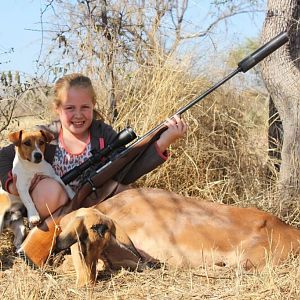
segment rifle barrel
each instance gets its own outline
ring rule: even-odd
[[[215,84],[210,88],[202,94],[197,97],[188,104],[180,109],[174,114],[176,115],[180,115],[189,109],[193,106],[211,93],[226,82],[237,74],[241,70],[238,68],[232,72],[224,78]]]
[[[265,44],[249,55],[244,59],[238,63],[238,67],[224,78],[215,84],[203,93],[186,105],[178,110],[171,118],[175,115],[180,115],[186,111],[206,97],[215,90],[237,74],[242,71],[244,73],[253,67],[262,60],[283,45],[288,41],[288,35],[286,32],[282,32]],[[138,140],[129,146],[125,151],[130,148],[135,146],[142,139],[154,134],[165,127],[164,122],[163,122],[157,126],[138,139]]]
[[[238,67],[224,78],[215,84],[203,93],[186,105],[178,110],[171,118],[172,118],[176,115],[180,115],[189,109],[207,96],[230,79],[240,72],[246,72],[253,67],[262,60],[283,45],[288,41],[288,36],[286,32],[282,32],[241,61],[238,63]],[[114,159],[115,160],[123,157],[130,153],[132,149],[139,146],[147,141],[151,140],[152,137],[157,136],[162,132],[167,129],[164,121],[149,131],[127,147],[124,151],[120,152]],[[105,167],[103,164],[96,172],[98,173],[102,171]]]
[[[245,73],[246,72],[253,67],[262,60],[268,56],[288,41],[288,35],[286,32],[282,32],[276,36],[268,42],[259,48],[251,54],[238,63],[238,65],[241,71]]]

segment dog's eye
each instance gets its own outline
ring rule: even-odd
[[[105,224],[96,224],[92,225],[91,229],[99,234],[100,237],[104,237],[104,235],[109,229],[107,225]]]
[[[39,142],[39,146],[41,146],[45,144],[45,141],[44,140],[40,140]]]
[[[31,146],[32,145],[30,140],[26,140],[28,141],[24,141],[23,144],[27,146]]]

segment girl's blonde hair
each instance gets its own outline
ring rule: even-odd
[[[91,81],[90,78],[79,73],[73,73],[64,76],[57,80],[54,86],[53,93],[53,105],[55,109],[59,107],[61,103],[62,94],[67,91],[72,87],[81,87],[86,89],[89,91],[92,101],[93,105],[95,106],[97,102],[97,99],[95,91]],[[100,113],[94,109],[94,117],[98,119],[103,119]]]

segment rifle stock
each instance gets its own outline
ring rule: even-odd
[[[100,167],[80,189],[71,202],[56,211],[53,215],[49,217],[40,225],[32,229],[20,248],[19,253],[37,266],[42,266],[47,260],[55,245],[55,237],[59,234],[60,230],[58,225],[62,217],[68,213],[81,207],[88,207],[96,204],[106,197],[90,199],[89,195],[94,191],[95,186],[99,187],[103,186],[120,171],[142,154],[145,149],[159,137],[162,132],[167,128],[163,122],[140,138],[119,154],[112,160]],[[248,56],[238,64],[238,68],[223,79],[218,82],[209,89],[182,108],[177,111],[171,118],[175,115],[180,115],[200,101],[235,75],[240,72],[246,72],[267,56],[280,47],[288,41],[288,36],[285,32],[280,34]],[[107,198],[111,193],[106,193]]]

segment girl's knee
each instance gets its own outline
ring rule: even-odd
[[[37,209],[41,217],[45,217],[48,216],[60,207],[64,205],[68,202],[68,197],[64,189],[61,184],[51,178],[47,178],[40,181],[37,185],[32,192],[32,198]]]

